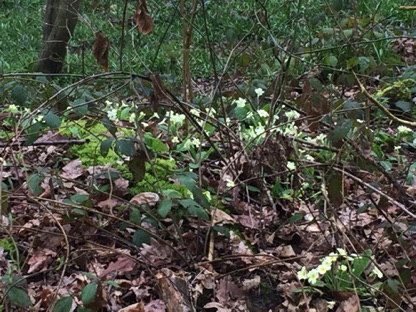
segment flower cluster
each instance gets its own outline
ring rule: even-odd
[[[340,259],[345,260],[351,264],[355,261],[360,259],[363,257],[356,254],[352,254],[348,255],[345,250],[341,248],[337,248],[337,252],[332,252],[327,256],[321,259],[320,263],[317,267],[312,269],[308,271],[304,265],[301,270],[297,272],[297,276],[299,280],[307,280],[311,285],[315,285],[326,273],[335,269],[336,271],[345,272],[348,270],[348,266],[347,266],[345,261],[338,263]],[[370,275],[376,276],[380,279],[383,275],[376,265],[372,271]]]

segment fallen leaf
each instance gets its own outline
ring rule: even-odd
[[[152,32],[154,27],[154,23],[152,18],[148,12],[145,0],[139,0],[139,3],[136,9],[135,15],[134,16],[134,20],[139,31],[141,33],[145,35],[150,33]]]
[[[108,71],[108,55],[109,47],[110,43],[108,38],[101,32],[100,31],[95,33],[95,38],[93,50],[93,54],[97,60],[98,63],[102,66],[105,71]]]

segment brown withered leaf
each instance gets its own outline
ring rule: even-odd
[[[110,43],[109,39],[100,31],[99,31],[95,33],[95,38],[93,50],[93,54],[97,61],[102,67],[105,71],[108,71],[108,54]]]
[[[153,89],[153,93],[151,99],[151,101],[153,105],[153,111],[156,112],[158,111],[159,103],[162,101],[167,101],[168,99],[165,86],[164,85],[161,79],[159,74],[158,74],[153,75],[152,73],[151,77]]]
[[[357,295],[353,294],[355,295],[353,295],[347,299],[341,302],[336,312],[359,312],[360,310],[360,301]]]
[[[145,35],[150,34],[153,30],[154,26],[154,22],[147,9],[147,8],[145,0],[139,0],[139,2],[134,16],[134,20],[139,32]]]

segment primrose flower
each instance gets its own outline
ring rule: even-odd
[[[171,122],[176,125],[182,126],[185,119],[185,115],[181,114],[173,114],[170,118]]]
[[[300,117],[300,115],[297,111],[293,110],[290,111],[286,112],[285,111],[285,116],[290,120],[296,119]]]
[[[346,251],[342,248],[337,248],[338,254],[341,256],[345,257],[347,255]]]
[[[174,136],[171,141],[173,141],[171,142],[175,144],[179,143],[179,138],[176,136]]]
[[[8,112],[13,114],[14,113],[18,113],[19,111],[19,110],[16,105],[12,104],[10,104],[7,109]]]
[[[247,103],[246,99],[244,99],[240,97],[239,99],[234,101],[236,105],[236,106],[241,108],[245,107],[246,103]]]
[[[315,137],[315,140],[318,142],[324,143],[325,138],[326,140],[326,135],[322,133],[320,134],[319,135]]]
[[[201,144],[200,140],[197,138],[192,138],[190,141],[191,145],[197,147]]]
[[[383,277],[383,273],[379,270],[379,268],[375,266],[370,275],[375,275],[379,278],[382,278]]]
[[[311,284],[315,284],[316,283],[318,278],[319,278],[319,273],[317,269],[313,269],[307,273],[308,282]]]
[[[260,117],[265,118],[267,118],[269,116],[268,112],[262,109],[261,109],[257,111],[257,113]]]
[[[347,270],[347,266],[343,264],[338,268],[343,272],[346,272]]]
[[[129,121],[130,123],[134,123],[134,122],[136,119],[136,115],[133,111],[133,113],[131,113],[129,117]]]
[[[403,134],[412,133],[413,131],[409,128],[405,126],[401,126],[403,125],[400,126],[399,125],[397,129],[398,133]]]
[[[235,186],[235,185],[234,181],[230,180],[226,180],[226,184],[227,188],[231,188]]]
[[[320,262],[324,265],[328,265],[331,266],[333,261],[332,261],[331,257],[326,257]]]
[[[116,121],[117,119],[117,109],[112,109],[108,111],[107,114],[108,119],[110,119],[112,121]]]
[[[322,264],[318,266],[316,270],[318,271],[320,275],[324,275],[325,273],[331,269],[331,265],[323,264]]]
[[[257,88],[253,91],[257,94],[257,97],[259,97],[263,95],[264,94],[264,90],[261,88]]]
[[[333,262],[337,261],[338,257],[338,254],[333,252],[331,252],[328,257],[332,262]]]
[[[193,115],[197,117],[200,117],[200,111],[196,109],[190,109],[190,111],[189,112]]]
[[[287,166],[286,164],[287,169],[289,169],[291,171],[296,169],[296,166],[294,162],[288,161]]]
[[[299,280],[306,280],[307,278],[307,274],[308,274],[307,270],[305,266],[303,266],[301,270],[297,272],[297,276]]]

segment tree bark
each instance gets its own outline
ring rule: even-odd
[[[82,0],[47,0],[44,25],[43,31],[42,48],[39,59],[38,66],[38,71],[45,73],[57,73],[61,72],[64,64],[67,49],[67,45],[74,31],[77,21],[77,16]]]

